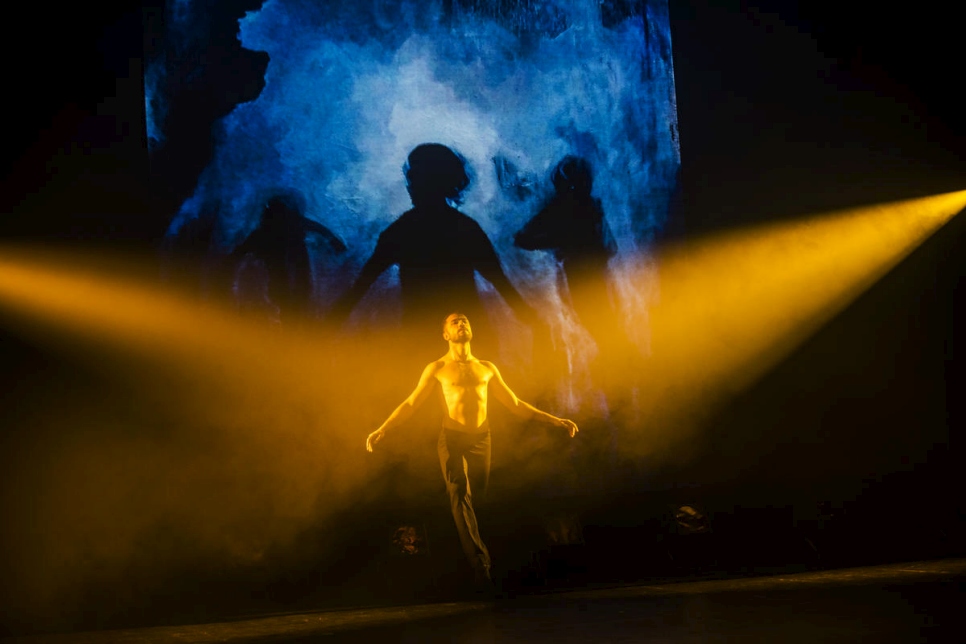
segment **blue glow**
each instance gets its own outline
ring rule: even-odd
[[[304,196],[307,216],[327,227],[350,249],[338,257],[314,257],[314,266],[328,265],[327,282],[316,286],[321,301],[329,302],[347,287],[373,249],[379,232],[411,206],[401,171],[407,155],[418,143],[438,142],[457,150],[470,162],[473,178],[460,209],[478,221],[491,239],[512,282],[556,319],[565,319],[555,288],[556,266],[551,254],[514,248],[513,237],[553,193],[548,172],[568,153],[588,158],[595,170],[594,196],[598,198],[617,243],[614,277],[620,283],[646,255],[651,236],[663,226],[679,165],[670,38],[666,1],[640,2],[638,13],[604,27],[599,0],[561,0],[525,4],[502,15],[484,2],[425,3],[414,0],[387,0],[366,5],[269,0],[239,21],[243,47],[270,54],[264,89],[255,101],[239,105],[217,124],[215,157],[199,178],[197,188],[171,223],[170,235],[204,212],[217,212],[216,245],[227,252],[255,228],[262,205],[273,193],[296,190]],[[643,315],[640,284],[618,283],[622,312]],[[578,341],[561,331],[568,346]]]

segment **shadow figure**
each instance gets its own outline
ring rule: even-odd
[[[604,418],[598,419],[598,430],[589,432],[584,457],[594,463],[596,469],[612,472],[617,464],[619,427],[633,424],[633,391],[640,369],[637,350],[625,332],[610,285],[608,264],[617,253],[616,241],[606,221],[600,201],[592,196],[593,173],[588,160],[568,154],[550,172],[555,193],[546,204],[514,237],[515,246],[527,250],[549,250],[558,262],[557,280],[559,293],[597,345],[597,353],[589,365],[591,379],[602,391],[608,411]]]
[[[270,198],[262,210],[258,226],[231,252],[230,261],[234,268],[232,289],[242,310],[262,313],[271,319],[283,322],[308,316],[312,313],[313,275],[305,237],[310,234],[319,235],[333,253],[343,253],[346,249],[344,243],[324,226],[305,217],[296,196],[279,196]]]
[[[230,249],[221,241],[224,237],[224,206],[220,199],[205,199],[194,216],[184,216],[180,213],[169,227],[160,247],[163,279],[168,283],[197,294],[206,300],[213,301],[228,307],[238,306],[240,302],[237,296],[237,260],[231,256]]]
[[[487,318],[476,284],[476,273],[489,282],[519,318],[529,322],[536,317],[506,275],[492,244],[478,222],[456,209],[471,181],[464,158],[446,146],[428,142],[413,149],[403,168],[413,208],[404,213],[380,234],[375,249],[353,284],[334,306],[330,319],[338,325],[345,321],[376,279],[391,266],[398,265],[403,324],[409,329],[432,328],[453,309],[463,311],[484,325]],[[426,341],[435,343],[439,338],[427,336]]]
[[[525,250],[551,250],[560,268],[557,275],[558,288],[562,297],[597,344],[598,352],[595,364],[620,360],[619,354],[630,351],[631,345],[621,324],[616,304],[610,291],[608,262],[617,254],[616,242],[606,220],[599,200],[592,196],[593,174],[589,163],[581,157],[568,155],[557,164],[550,175],[556,193],[549,201],[514,237],[514,245]]]

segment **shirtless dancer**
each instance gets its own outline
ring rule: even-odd
[[[514,414],[524,418],[535,418],[566,430],[572,438],[579,430],[574,422],[548,414],[519,399],[508,387],[494,363],[475,358],[470,351],[472,332],[468,318],[460,313],[452,313],[445,319],[442,336],[449,344],[449,351],[441,358],[430,363],[424,370],[414,391],[396,408],[385,422],[367,437],[366,447],[369,453],[388,431],[405,422],[433,391],[436,381],[440,385],[446,410],[438,443],[438,453],[453,515],[462,547],[473,569],[478,583],[490,582],[490,556],[480,536],[472,500],[472,493],[482,494],[487,486],[490,464],[490,434],[487,413],[488,385],[492,384],[494,397],[509,408]]]

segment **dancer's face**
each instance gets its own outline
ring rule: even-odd
[[[472,332],[469,320],[465,315],[458,313],[453,313],[447,317],[444,326],[443,336],[445,340],[456,342],[469,342],[472,338]]]

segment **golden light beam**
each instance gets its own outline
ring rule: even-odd
[[[6,249],[0,255],[0,305],[21,316],[29,316],[52,330],[65,330],[85,336],[105,339],[112,345],[132,348],[166,359],[179,359],[185,356],[202,356],[212,351],[242,351],[253,344],[242,341],[266,335],[265,328],[250,324],[226,310],[171,289],[165,289],[137,276],[141,271],[122,261],[115,261],[109,268],[92,268],[93,259],[80,256],[31,250]],[[204,361],[192,359],[193,367],[203,366]]]
[[[37,527],[23,545],[23,574],[41,595],[91,573],[101,562],[109,569],[137,558],[137,548],[162,525],[175,525],[200,551],[213,553],[214,560],[256,562],[265,548],[293,537],[299,529],[355,500],[354,489],[366,480],[364,438],[385,411],[365,405],[388,382],[378,366],[367,371],[376,381],[353,393],[360,374],[335,372],[335,351],[348,352],[328,340],[324,330],[282,332],[267,322],[242,317],[235,311],[159,285],[137,263],[25,249],[0,250],[0,309],[6,329],[52,351],[52,355],[79,353],[92,371],[106,373],[107,378],[77,392],[42,391],[45,401],[6,429],[43,456],[44,468],[31,461],[10,463],[22,491],[11,500],[9,531],[28,524]],[[58,526],[69,525],[76,539],[64,539]]]
[[[649,312],[652,354],[647,365],[645,402],[662,426],[679,431],[689,422],[711,413],[717,403],[750,385],[841,311],[966,206],[966,190],[923,198],[856,208],[729,232],[659,249],[656,258],[659,287]]]
[[[160,284],[157,277],[145,275],[145,267],[127,257],[97,257],[24,249],[0,250],[0,310],[5,309],[21,320],[19,332],[73,351],[102,351],[105,364],[121,356],[136,356],[148,361],[142,374],[153,365],[171,368],[197,381],[217,382],[229,389],[262,392],[263,399],[275,396],[288,402],[300,394],[303,402],[318,396],[318,388],[331,383],[326,370],[338,346],[322,326],[288,328],[284,334],[267,319],[242,315],[225,302],[218,303]]]

